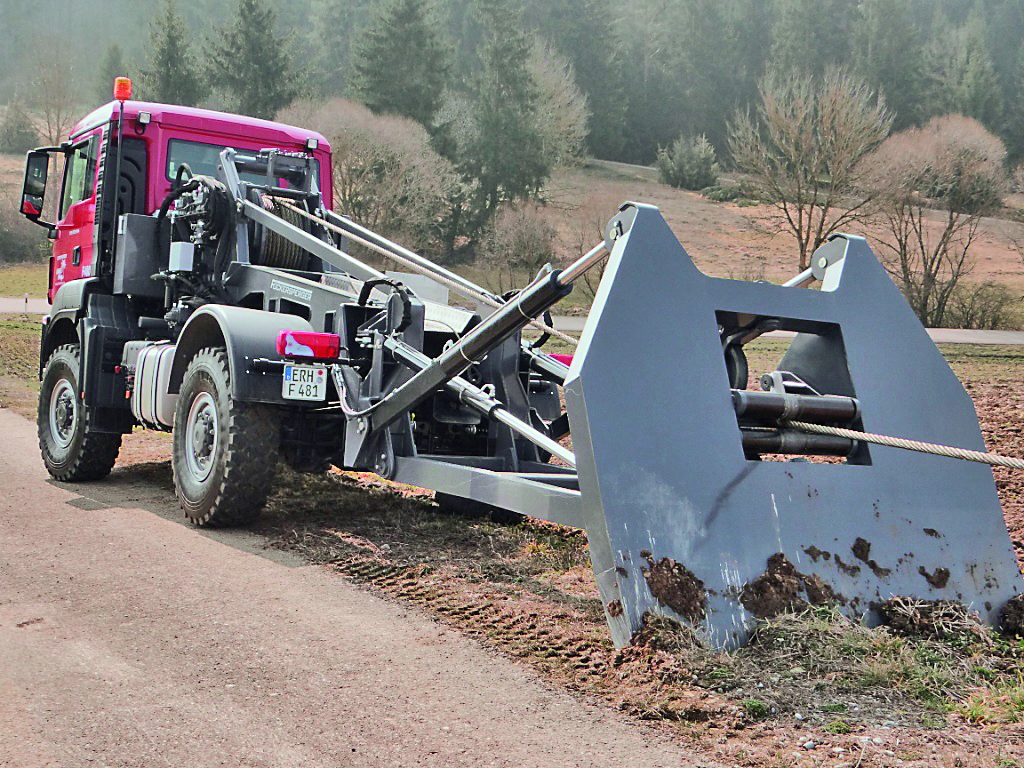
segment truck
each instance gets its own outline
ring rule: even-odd
[[[655,207],[626,202],[611,218],[602,241],[563,269],[547,266],[523,289],[499,296],[333,210],[331,145],[319,132],[215,111],[131,100],[129,82],[118,78],[114,100],[81,119],[65,143],[28,152],[20,209],[52,238],[48,296],[52,306],[40,333],[38,432],[42,459],[51,477],[64,482],[100,480],[112,470],[124,435],[139,427],[171,432],[174,487],[185,517],[198,526],[244,525],[256,519],[268,496],[279,460],[300,471],[362,470],[434,490],[440,503],[585,528],[606,617],[616,644],[627,644],[649,613],[686,623],[711,645],[731,648],[745,641],[760,615],[758,596],[783,581],[793,601],[833,601],[850,614],[877,621],[877,605],[894,594],[969,602],[994,624],[1021,584],[989,468],[873,445],[830,428],[886,431],[973,449],[985,448],[972,403],[862,237],[836,236],[815,253],[811,268],[780,285],[708,277],[696,268]],[[607,267],[574,355],[548,355],[543,346],[556,331],[548,314],[583,274],[607,258]],[[782,332],[790,342],[776,369],[752,380],[743,346],[769,332]],[[48,221],[47,184],[55,156],[64,160],[59,196]],[[374,268],[368,253],[399,263],[402,273]]]

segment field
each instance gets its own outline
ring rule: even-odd
[[[458,517],[440,512],[427,491],[386,483],[369,474],[336,472],[320,477],[298,475],[282,466],[267,511],[255,528],[274,547],[296,552],[312,563],[324,564],[386,598],[414,604],[499,652],[519,658],[557,686],[602,700],[642,720],[651,721],[705,750],[710,757],[740,765],[980,766],[1004,768],[1024,761],[1020,722],[1024,722],[1023,641],[998,636],[961,616],[935,635],[913,636],[888,628],[865,630],[826,608],[766,621],[749,647],[732,655],[705,651],[676,626],[651,621],[632,647],[618,652],[609,642],[582,532],[530,520],[518,525],[502,525],[484,517]],[[990,450],[1024,456],[1020,419],[1024,397],[1016,380],[1024,362],[1024,348],[954,345],[942,350],[976,400]],[[33,419],[38,325],[12,316],[0,317],[0,404]],[[117,485],[162,490],[173,500],[167,435],[141,431],[127,437],[114,474]],[[1024,482],[1019,474],[997,468],[995,475],[1018,557],[1024,562]],[[783,342],[768,340],[751,352],[752,370],[767,370],[780,353]]]
[[[996,768],[1024,765],[1024,640],[999,636],[958,614],[929,622],[919,606],[903,606],[918,634],[891,628],[867,630],[824,608],[765,621],[748,648],[728,655],[704,650],[685,632],[665,622],[650,621],[631,648],[616,650],[609,641],[582,532],[534,521],[505,526],[488,518],[442,514],[429,492],[384,482],[370,474],[336,472],[316,478],[280,468],[274,494],[256,530],[274,547],[296,552],[390,599],[414,605],[495,650],[522,660],[556,686],[605,702],[703,749],[709,759],[743,766],[952,766]],[[561,174],[555,181],[548,213],[559,234],[561,258],[571,258],[579,244],[597,242],[602,224],[624,199],[657,204],[699,267],[713,275],[785,279],[795,271],[788,237],[773,233],[767,207],[716,204],[660,185],[643,173],[597,165]],[[974,399],[990,451],[1024,457],[1022,427],[1024,347],[949,345],[941,350]],[[34,419],[38,324],[0,315],[0,405]],[[167,435],[139,431],[127,437],[114,478],[173,494]],[[988,219],[974,277],[995,277],[1024,292],[1024,265],[1014,245],[1019,224]],[[1024,474],[996,468],[994,474],[1017,559],[1024,565]],[[0,296],[43,293],[46,279],[43,267],[0,268]],[[761,341],[751,351],[751,371],[770,370],[782,351],[782,341]]]

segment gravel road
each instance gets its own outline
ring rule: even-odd
[[[928,333],[936,343],[960,343],[979,344],[1024,345],[1024,331],[986,331],[951,329],[928,329]],[[554,316],[554,325],[557,329],[577,335],[582,332],[587,316]],[[24,298],[0,297],[0,314],[13,314],[23,312],[25,307]],[[44,299],[29,299],[29,314],[47,314],[50,304]],[[780,332],[771,334],[767,336],[786,336],[787,334]]]
[[[179,523],[166,489],[151,487],[144,472],[119,469],[108,483],[73,485],[50,483],[38,457],[34,425],[7,410],[0,410],[5,456],[0,475],[0,767],[83,766],[374,766],[676,766],[697,765],[695,756],[652,730],[542,684],[531,672],[493,654],[416,612],[363,593],[326,569],[264,555],[255,536],[242,532],[206,533]]]

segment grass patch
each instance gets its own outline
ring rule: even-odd
[[[26,380],[34,380],[37,375],[38,356],[40,332],[40,324],[36,321],[24,321],[21,315],[0,315],[0,375]]]
[[[943,713],[971,702],[978,718],[985,717],[985,708],[999,705],[1004,713],[1017,707],[1018,714],[1024,713],[1024,683],[1021,678],[1020,655],[1015,646],[1002,641],[993,631],[967,616],[966,610],[952,633],[943,636],[905,635],[887,626],[869,629],[844,617],[836,609],[814,608],[800,613],[784,615],[763,623],[755,632],[749,645],[736,653],[736,663],[739,668],[782,669],[797,657],[809,679],[828,680],[835,690],[854,694],[870,692],[902,697],[934,712]],[[836,712],[840,709],[833,703],[821,711]]]
[[[844,735],[852,732],[853,728],[846,720],[837,719],[829,722],[823,728],[826,732],[837,735]]]
[[[27,292],[31,298],[45,298],[48,286],[48,265],[44,263],[31,263],[5,266],[0,266],[0,297],[21,297]]]
[[[973,690],[962,704],[955,710],[969,722],[984,725],[1008,724],[1024,722],[1024,677],[1019,671],[1016,681]]]
[[[745,699],[742,703],[743,708],[748,717],[757,720],[765,719],[771,715],[771,707],[766,703],[757,699]]]

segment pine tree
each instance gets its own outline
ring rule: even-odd
[[[356,45],[353,86],[360,100],[376,113],[391,113],[409,117],[424,125],[429,125],[438,105],[447,80],[449,64],[437,21],[430,16],[426,0],[382,0],[373,23],[360,37]]]
[[[599,158],[617,156],[622,150],[626,106],[621,51],[616,35],[616,26],[613,22],[613,4],[607,0],[565,0],[555,3],[544,0],[530,0],[527,4],[527,20],[533,28],[571,62],[576,76],[576,83],[586,96],[591,110],[589,125],[588,149]]]
[[[673,58],[678,62],[673,68],[678,74],[686,107],[687,122],[679,128],[689,136],[706,136],[715,148],[724,148],[728,134],[726,124],[727,116],[737,104],[741,72],[735,64],[740,59],[739,42],[728,4],[717,0],[687,0],[679,4],[676,28],[679,32],[672,37],[677,47]]]
[[[829,64],[844,64],[848,61],[850,36],[856,5],[845,0],[776,0],[776,20],[772,27],[771,66],[777,71],[820,75]]]
[[[276,14],[268,0],[237,0],[233,21],[215,30],[210,42],[209,77],[212,84],[223,92],[231,108],[242,114],[269,119],[295,98],[298,90],[298,77],[292,69],[288,52],[292,40],[275,34]]]
[[[1007,149],[1009,165],[1014,166],[1024,160],[1024,136],[1019,129],[1024,122],[1024,43],[1017,48],[1015,76],[1012,80],[1012,88],[1008,90],[1002,135]]]
[[[895,114],[894,128],[901,129],[917,122],[921,114],[921,90],[923,82],[922,61],[923,47],[910,15],[909,0],[864,0],[859,6],[860,20],[856,28],[854,59],[856,72],[862,77],[885,94],[887,105]]]
[[[313,53],[311,70],[313,70],[312,83],[318,93],[324,96],[347,96],[351,69],[351,59],[354,43],[363,33],[372,3],[368,0],[313,0],[310,13],[309,38]]]
[[[195,106],[210,93],[196,64],[191,48],[189,32],[177,8],[176,0],[163,0],[161,13],[150,26],[150,33],[148,67],[142,71],[142,85],[147,99],[163,103]]]
[[[981,16],[974,14],[963,25],[951,29],[947,21],[937,20],[927,56],[932,79],[929,90],[930,113],[934,115],[957,113],[975,118],[991,129],[1001,126],[1003,111],[1003,99],[996,73],[988,53]]]
[[[673,0],[639,0],[621,11],[619,24],[624,42],[623,53],[624,84],[626,93],[625,144],[622,159],[628,162],[653,163],[658,147],[670,144],[681,132],[680,120],[687,114],[682,79],[674,69],[676,62],[672,60],[673,36],[677,31],[678,10]]]
[[[502,0],[480,0],[476,8],[489,34],[481,50],[482,68],[473,86],[474,112],[476,133],[460,163],[460,171],[477,182],[477,207],[481,219],[489,218],[503,200],[537,197],[551,169],[545,159],[536,125],[537,90],[527,70],[526,64],[530,53],[530,41],[522,31],[521,15]]]
[[[124,61],[123,52],[119,44],[113,42],[108,48],[98,68],[98,78],[96,82],[96,97],[98,102],[104,103],[111,100],[114,78],[121,76],[129,76],[128,69]]]

